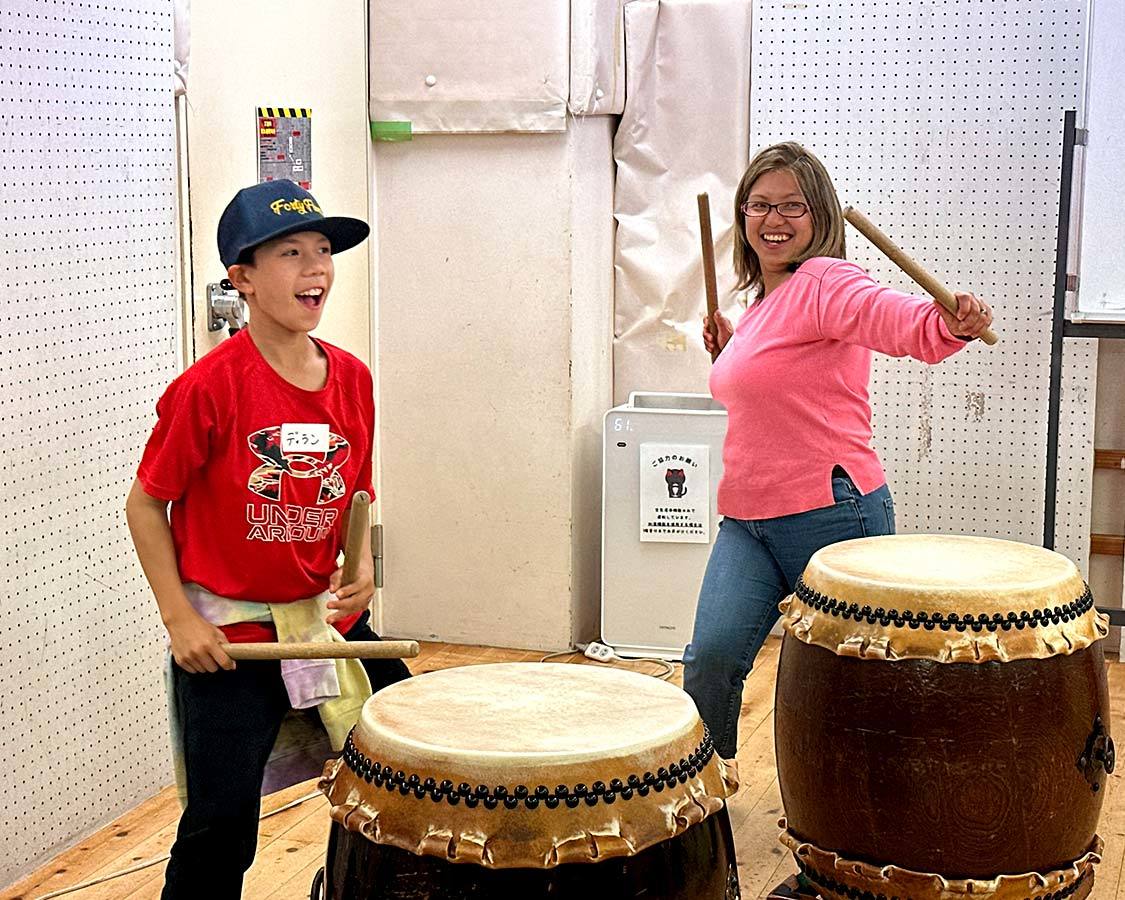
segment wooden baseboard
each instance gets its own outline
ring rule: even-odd
[[[1094,454],[1094,467],[1102,469],[1114,469],[1125,470],[1125,450],[1101,449],[1095,449]]]
[[[1091,533],[1090,548],[1090,554],[1125,556],[1125,535],[1107,534]]]

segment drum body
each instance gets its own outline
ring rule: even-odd
[[[690,898],[721,898],[733,900],[739,896],[729,820],[725,808],[680,835],[644,849],[635,855],[616,857],[601,862],[561,865],[547,869],[525,868],[489,869],[470,864],[456,864],[431,856],[419,856],[399,848],[375,843],[333,822],[327,852],[326,895],[327,900],[402,900],[421,897],[430,900],[455,900],[515,897],[581,900],[610,897],[620,900],[686,900]]]
[[[692,701],[677,687],[635,673],[581,666],[522,663],[474,666],[431,673],[389,686],[369,701],[339,760],[328,764],[321,786],[330,800],[333,823],[326,869],[326,897],[338,900],[427,897],[442,900],[507,896],[545,896],[586,900],[596,896],[730,900],[739,896],[733,845],[724,799],[736,788],[732,775],[717,757]]]
[[[1067,896],[1088,885],[1101,843],[1095,833],[1107,776],[1114,763],[1104,662],[1099,641],[1108,629],[1072,563],[1044,549],[995,540],[911,535],[862,539],[827,547],[812,558],[795,594],[786,600],[775,706],[777,767],[786,818],[783,840],[824,896],[844,896],[850,891],[919,898],[966,894],[1026,898]]]

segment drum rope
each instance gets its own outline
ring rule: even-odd
[[[354,733],[348,737],[342,755],[345,766],[360,780],[392,792],[397,789],[404,797],[412,793],[418,801],[427,795],[435,802],[446,801],[451,807],[463,803],[471,810],[483,803],[486,809],[496,809],[501,805],[510,810],[521,805],[534,810],[541,804],[553,810],[563,803],[572,810],[584,801],[589,806],[615,803],[618,797],[627,802],[635,795],[644,798],[652,791],[658,792],[684,784],[707,766],[715,752],[710,732],[704,724],[702,742],[687,756],[641,775],[634,773],[622,777],[596,781],[589,787],[583,783],[558,785],[553,793],[545,783],[535,787],[499,785],[494,790],[483,784],[474,789],[467,781],[455,786],[452,779],[444,779],[439,783],[434,776],[424,778],[419,774],[393,770],[391,765],[382,765],[368,757],[354,742]]]
[[[170,854],[163,855],[146,860],[124,869],[84,882],[38,896],[33,900],[49,900],[107,882],[142,870],[166,861],[170,858]],[[322,796],[320,791],[314,791],[259,816],[259,822],[296,807],[314,798]]]
[[[1095,605],[1088,585],[1082,595],[1071,602],[1053,607],[1045,605],[1041,610],[1000,613],[964,614],[918,611],[886,609],[835,598],[821,593],[808,586],[801,575],[797,581],[795,593],[800,600],[817,610],[845,620],[853,619],[858,623],[864,620],[871,625],[919,628],[932,632],[935,627],[945,631],[952,629],[962,633],[970,629],[978,634],[985,629],[989,631],[1043,627],[1065,623],[1081,618]]]

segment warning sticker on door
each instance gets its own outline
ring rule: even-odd
[[[264,182],[282,179],[292,180],[307,190],[311,190],[311,108],[258,107],[257,111],[258,181]]]

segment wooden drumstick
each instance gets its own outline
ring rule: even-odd
[[[231,659],[240,660],[323,659],[334,659],[357,658],[361,659],[412,658],[419,654],[419,644],[414,641],[328,641],[324,642],[258,643],[243,643],[223,644],[222,648]]]
[[[363,548],[364,538],[369,529],[369,512],[371,497],[364,491],[359,491],[354,495],[351,507],[345,551],[345,557],[342,574],[341,585],[346,585],[355,580]]]
[[[861,212],[851,205],[843,210],[843,217],[849,222],[927,293],[954,315],[957,311],[957,301],[953,293],[948,288],[900,248],[884,233]],[[980,334],[980,340],[989,345],[995,345],[999,339],[990,327]]]
[[[371,641],[327,642],[248,643],[222,644],[224,651],[234,660],[328,659],[345,658],[407,658],[416,656],[419,652],[417,643],[412,641]],[[354,494],[350,514],[341,584],[348,584],[355,579],[363,549],[363,540],[368,528],[370,497],[365,491]]]
[[[708,195],[705,191],[697,196],[698,214],[699,215],[706,300],[708,322],[714,328],[714,316],[717,310],[717,291],[716,270]],[[721,352],[718,346],[716,333],[716,344],[710,355],[713,362]]]

